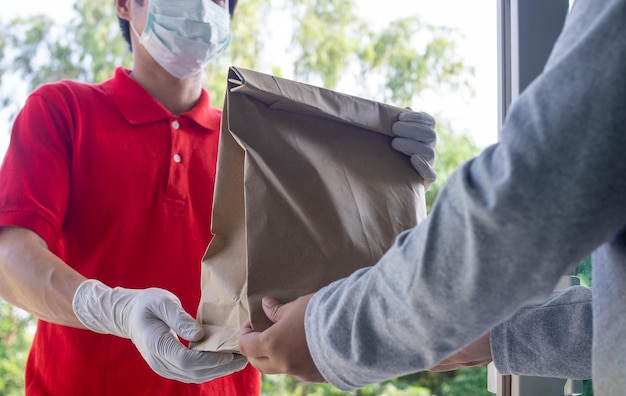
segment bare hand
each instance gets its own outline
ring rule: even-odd
[[[324,379],[316,367],[311,357],[306,340],[304,326],[304,318],[307,305],[313,294],[309,294],[286,304],[281,304],[277,301],[267,297],[263,299],[263,308],[266,315],[274,324],[263,332],[255,332],[247,322],[243,329],[239,341],[239,348],[242,354],[246,356],[251,364],[263,373],[268,374],[284,373],[307,382],[324,382]]]
[[[490,347],[490,333],[488,332],[458,352],[444,360],[429,370],[437,372],[450,371],[468,367],[481,366],[485,366],[492,361],[492,357]]]

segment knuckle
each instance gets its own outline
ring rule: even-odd
[[[186,372],[191,372],[196,368],[194,364],[190,359],[186,359],[185,356],[181,354],[177,354],[176,359],[177,366],[181,369]]]
[[[268,355],[273,356],[279,353],[280,351],[280,344],[275,338],[266,336],[265,338],[264,336],[262,341],[264,345]]]
[[[270,315],[272,319],[277,319],[280,317],[281,309],[279,309],[283,306],[281,304],[277,304],[273,306],[272,306],[270,311]]]

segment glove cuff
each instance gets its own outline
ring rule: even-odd
[[[76,290],[72,302],[73,310],[76,316],[84,326],[93,331],[102,334],[111,334],[126,338],[128,337],[123,330],[117,324],[115,319],[118,303],[124,304],[126,299],[118,295],[116,300],[115,290],[94,279],[87,279],[80,284]]]

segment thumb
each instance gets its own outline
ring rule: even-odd
[[[422,179],[424,180],[424,184],[429,186],[435,182],[437,177],[436,172],[431,164],[419,155],[412,155],[410,158],[410,162],[417,171]]]
[[[264,297],[262,300],[262,304],[264,312],[268,319],[275,323],[280,320],[281,314],[281,308],[284,304],[279,303],[276,299],[269,297]]]
[[[178,299],[174,297],[165,299],[164,300],[161,306],[161,318],[174,332],[184,339],[190,341],[200,341],[204,336],[204,327],[183,309]]]

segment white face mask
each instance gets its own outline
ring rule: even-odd
[[[219,6],[210,0],[150,0],[146,24],[143,33],[139,34],[131,23],[131,28],[139,38],[140,42],[155,60],[160,65],[170,74],[180,79],[187,78],[201,72],[209,62],[216,58],[226,50],[231,41],[230,16],[227,10]]]

